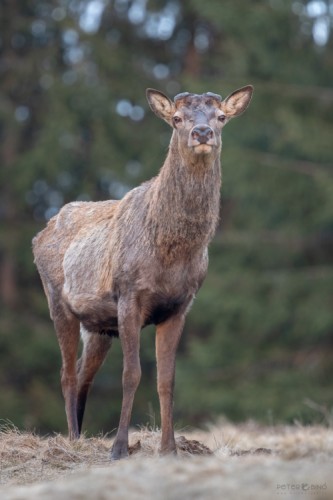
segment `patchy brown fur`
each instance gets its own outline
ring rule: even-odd
[[[76,202],[66,205],[33,240],[34,258],[42,280],[57,334],[62,355],[62,384],[70,437],[77,438],[80,433],[86,400],[89,388],[111,345],[111,336],[119,333],[124,359],[123,382],[123,402],[118,432],[112,451],[113,458],[120,458],[128,454],[128,429],[134,396],[141,374],[139,355],[139,333],[142,327],[152,323],[156,325],[156,350],[159,394],[161,407],[162,452],[175,452],[172,410],[172,404],[176,351],[187,311],[207,272],[208,258],[207,247],[214,234],[218,222],[221,179],[220,159],[222,126],[231,118],[243,112],[251,99],[252,87],[248,86],[235,92],[222,102],[220,97],[209,93],[201,95],[182,94],[173,102],[158,91],[148,90],[147,95],[151,107],[156,114],[168,122],[174,128],[167,158],[158,176],[131,191],[121,201],[89,202]],[[80,327],[84,345],[82,357],[76,362]]]

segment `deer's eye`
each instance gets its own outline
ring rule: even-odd
[[[219,121],[223,123],[226,119],[226,116],[224,115],[219,115],[218,118]]]
[[[173,119],[173,123],[176,125],[182,122],[182,118],[178,116],[174,116]]]

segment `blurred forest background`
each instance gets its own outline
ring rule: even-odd
[[[224,131],[222,208],[220,226],[210,249],[210,271],[190,313],[178,354],[175,411],[177,425],[199,425],[223,415],[235,421],[253,418],[265,423],[332,421],[333,393],[333,40],[333,0],[212,0],[208,1],[88,0],[2,0],[0,8],[0,126],[1,146],[0,187],[0,418],[12,420],[17,426],[42,432],[66,431],[65,414],[60,385],[60,353],[40,281],[32,259],[31,239],[64,204],[73,200],[99,200],[122,197],[128,190],[159,172],[172,131],[149,111],[145,98],[145,87],[157,88],[172,97],[180,91],[200,92],[211,91],[225,95],[246,84],[255,85],[254,99],[245,115],[229,124]],[[110,431],[117,426],[121,399],[121,355],[119,341],[115,341],[108,359],[97,378],[89,398],[84,428],[90,433]],[[143,378],[135,400],[133,423],[159,423],[155,376],[154,337],[152,328],[142,331],[142,356]]]

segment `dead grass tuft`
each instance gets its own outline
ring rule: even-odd
[[[176,498],[227,498],[231,500],[242,498],[254,498],[258,499],[277,498],[283,494],[284,498],[314,499],[329,500],[333,499],[333,485],[331,481],[331,466],[333,459],[333,429],[317,426],[310,427],[299,426],[263,427],[251,422],[238,426],[227,423],[210,427],[208,431],[183,432],[176,436],[178,457],[159,457],[160,433],[158,429],[143,428],[130,434],[130,458],[117,462],[110,462],[109,453],[113,440],[106,436],[91,438],[84,437],[75,443],[60,435],[41,437],[31,433],[21,432],[12,425],[5,424],[0,427],[0,497],[10,500],[47,498],[51,500],[69,498],[88,498],[104,499],[113,498]],[[311,490],[311,497],[305,492],[289,489],[278,489],[287,484],[301,488],[304,484],[320,490]]]

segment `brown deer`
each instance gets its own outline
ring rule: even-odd
[[[185,92],[176,96],[173,102],[159,91],[147,89],[147,98],[151,108],[158,117],[163,119],[174,129],[166,159],[158,176],[128,192],[120,201],[86,202],[74,202],[66,205],[32,241],[35,261],[41,277],[60,346],[62,358],[61,380],[70,439],[79,438],[89,388],[111,345],[112,337],[119,335],[123,353],[123,397],[119,427],[112,449],[111,458],[118,459],[128,455],[128,431],[134,397],[141,375],[139,352],[140,332],[143,327],[150,324],[156,325],[157,382],[161,414],[161,453],[176,452],[172,411],[176,351],[183,328],[185,317],[206,275],[208,263],[208,245],[214,234],[219,217],[221,177],[220,157],[222,127],[232,118],[239,115],[248,107],[254,88],[247,86],[234,92],[224,100],[218,95],[210,92],[200,95]],[[82,357],[77,361],[80,329],[83,342]]]

